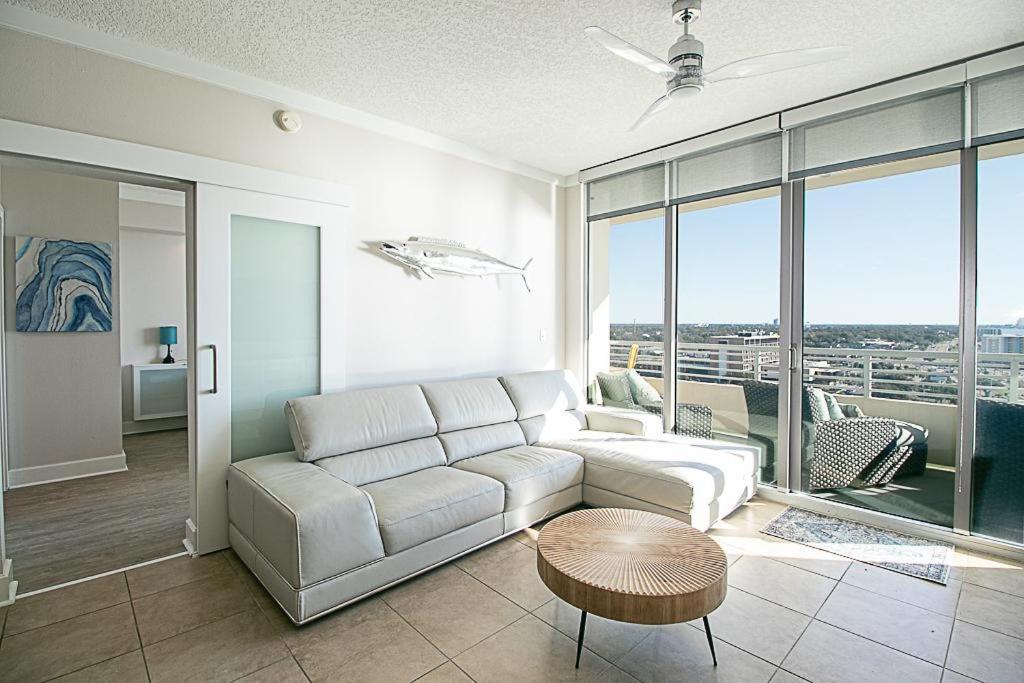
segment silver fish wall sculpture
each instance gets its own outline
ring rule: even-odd
[[[419,237],[410,237],[406,242],[390,241],[381,242],[378,249],[381,253],[411,269],[430,278],[436,273],[460,276],[516,275],[521,276],[527,291],[531,291],[526,271],[533,259],[529,259],[522,267],[517,267],[478,250],[467,247],[464,243],[448,240]]]

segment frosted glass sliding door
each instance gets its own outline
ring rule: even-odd
[[[343,329],[344,225],[348,212],[345,206],[199,184],[196,192],[194,385],[196,449],[196,494],[188,541],[197,553],[212,552],[228,545],[226,473],[232,462],[294,450],[284,415],[284,402],[296,397],[344,389],[345,354]]]
[[[231,218],[230,248],[231,252],[231,455],[233,461],[293,449],[283,410],[286,400],[319,392],[320,324],[320,231],[319,227],[234,214]]]

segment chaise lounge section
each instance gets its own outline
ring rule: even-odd
[[[540,371],[510,376],[369,389],[289,400],[285,410],[296,451],[235,462],[228,472],[230,545],[295,623],[304,623],[579,504],[638,508],[668,514],[703,530],[748,500],[756,491],[759,449],[663,434],[658,416],[584,405],[575,378],[567,371]]]

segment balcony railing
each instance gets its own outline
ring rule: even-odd
[[[951,404],[956,402],[960,356],[954,351],[905,351],[878,349],[804,348],[804,384],[818,387],[831,393],[877,398]],[[677,379],[681,381],[710,382],[734,384],[749,379],[778,381],[780,347],[713,344],[679,343],[677,353]],[[1022,376],[1023,354],[979,353],[977,367],[977,396],[1016,403],[1024,402]],[[610,366],[625,368],[633,343],[640,347],[635,367],[642,376],[661,377],[663,373],[663,346],[661,342],[610,340]]]

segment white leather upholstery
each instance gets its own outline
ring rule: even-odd
[[[500,424],[479,427],[441,434],[439,439],[443,445],[449,464],[468,458],[491,452],[526,444],[522,429],[516,422],[505,422]]]
[[[530,504],[547,496],[582,483],[584,471],[583,458],[577,454],[560,450],[523,445],[462,460],[454,464],[453,467],[487,476],[502,483],[505,489],[505,512]]]
[[[435,435],[437,431],[437,425],[421,389],[414,385],[360,390],[292,399],[285,404],[285,411],[298,459],[309,461]]]
[[[501,537],[503,531],[502,516],[498,515],[390,556],[379,561],[336,576],[299,591],[292,589],[248,542],[232,524],[229,528],[231,543],[240,557],[294,622],[299,623],[307,622],[351,601],[357,600],[391,584],[405,579],[467,551]],[[572,503],[566,503],[557,508],[549,507],[552,512],[567,509]]]
[[[565,411],[557,411],[521,420],[518,423],[522,430],[528,444],[534,444],[540,441],[558,438],[568,438],[573,434],[587,428],[587,419],[584,412],[580,410],[567,410]]]
[[[666,436],[657,415],[584,406],[577,380],[567,371],[543,371],[504,377],[375,389],[295,399],[285,406],[297,453],[261,457],[234,464],[229,470],[229,534],[232,547],[294,621],[301,623],[476,547],[539,521],[579,503],[633,507],[669,514],[704,530],[756,492],[757,448]]]
[[[437,423],[439,432],[449,432],[505,422],[510,422],[516,420],[516,409],[509,397],[496,378],[485,378],[432,383],[422,385],[422,389]]]
[[[509,534],[529,527],[537,522],[548,518],[563,511],[569,510],[582,502],[582,487],[575,486],[552,494],[529,504],[507,511],[504,515],[504,533]]]
[[[228,470],[229,516],[232,521],[293,588],[300,588],[382,558],[384,551],[370,499],[363,491],[332,476],[314,464],[298,462],[292,453],[250,459],[236,463]]]
[[[379,530],[387,554],[391,555],[501,513],[504,506],[504,489],[495,479],[445,466],[425,469],[413,473],[363,486],[361,490],[370,496],[377,514]]]
[[[719,498],[735,496],[737,491],[748,491],[756,477],[758,465],[758,450],[752,447],[665,435],[655,438],[584,430],[571,438],[542,442],[543,446],[567,450],[580,454],[586,459],[585,483],[589,486],[686,513],[696,507],[706,507]]]
[[[422,469],[446,464],[445,454],[438,437],[432,436],[316,460],[315,464],[348,483],[358,486],[409,473]]]
[[[568,369],[530,372],[504,376],[500,379],[517,409],[519,421],[540,415],[578,409],[584,403],[576,377]]]
[[[647,435],[657,436],[664,433],[663,418],[659,415],[647,412],[604,406],[587,406],[585,410],[588,428],[597,431],[622,433],[642,436]]]

